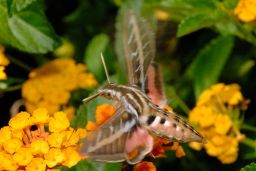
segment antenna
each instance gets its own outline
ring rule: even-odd
[[[102,52],[101,54],[101,58],[102,62],[105,72],[108,82],[109,83],[111,83],[108,72],[105,62]]]

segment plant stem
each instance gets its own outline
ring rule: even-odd
[[[21,89],[22,84],[21,86],[21,84],[13,86],[12,86],[2,90],[0,88],[0,92],[8,92],[17,90]]]
[[[176,96],[176,101],[180,108],[184,111],[187,116],[188,114],[190,111],[190,110],[183,100],[178,96]]]
[[[25,63],[20,60],[17,59],[9,55],[8,54],[8,58],[11,62],[24,69],[27,71],[31,71],[33,69]]]
[[[243,123],[241,126],[241,129],[251,131],[256,132],[256,127],[252,126],[253,125],[248,125]]]
[[[241,143],[250,147],[254,149],[256,149],[256,141],[249,138],[246,138],[242,140]]]

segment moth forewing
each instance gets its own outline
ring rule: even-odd
[[[81,154],[98,161],[111,162],[118,162],[126,160],[128,163],[133,164],[137,163],[143,159],[145,155],[151,151],[153,144],[153,140],[149,133],[145,130],[139,126],[137,118],[131,114],[127,113],[121,105],[116,111],[113,117],[112,117],[106,122],[91,133],[88,137],[84,139],[82,143],[83,145],[80,151]],[[139,137],[141,141],[137,141]]]
[[[155,44],[154,35],[145,19],[131,11],[129,11],[124,14],[122,28],[121,28],[124,52],[127,66],[129,83],[131,85],[135,84],[141,87],[142,91],[145,91],[145,84],[146,74],[148,67],[155,56]]]

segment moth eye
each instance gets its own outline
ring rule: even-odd
[[[108,92],[106,95],[108,96],[106,97],[110,97],[111,95],[112,94]]]

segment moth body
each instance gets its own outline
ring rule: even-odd
[[[112,83],[110,83],[103,88],[99,90],[99,95],[105,98],[112,100],[116,100],[120,102],[124,107],[125,111],[132,114],[138,118],[140,125],[151,133],[161,137],[182,142],[189,142],[193,141],[200,142],[204,142],[204,138],[194,129],[186,122],[175,114],[174,112],[165,110],[161,108],[154,104],[148,96],[135,85],[123,85]]]

